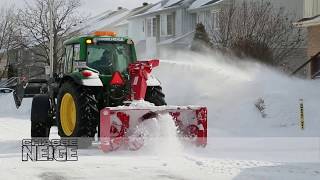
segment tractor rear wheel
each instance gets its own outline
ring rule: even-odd
[[[45,95],[35,95],[32,102],[31,115],[31,137],[34,138],[48,138],[49,136],[51,123],[50,122],[49,114],[50,108],[50,100],[49,96]]]
[[[71,82],[65,82],[61,87],[58,94],[57,112],[56,116],[59,134],[63,138],[78,138],[78,144],[80,148],[86,148],[90,146],[92,142],[97,131],[96,128],[98,124],[99,115],[97,106],[97,102],[94,95],[89,90],[84,87]]]
[[[145,100],[154,104],[157,106],[160,106],[167,105],[165,100],[165,96],[163,92],[162,93],[162,88],[159,86],[148,86],[146,91]]]

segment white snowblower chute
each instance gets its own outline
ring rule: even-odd
[[[100,111],[100,135],[101,149],[105,152],[109,152],[117,149],[122,146],[126,146],[131,150],[138,150],[144,145],[143,135],[136,134],[135,130],[140,123],[147,120],[162,114],[170,114],[177,127],[177,132],[181,137],[190,139],[195,145],[205,147],[207,143],[207,107],[189,106],[145,106],[141,107],[137,106],[122,106],[120,107],[106,107]],[[159,60],[151,60],[149,61],[138,61],[135,63],[129,65],[129,72],[131,83],[131,96],[132,104],[144,100],[147,87],[148,74],[150,74],[153,68],[159,65]]]

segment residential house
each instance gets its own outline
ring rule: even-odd
[[[120,36],[129,36],[129,23],[128,19],[139,14],[145,13],[147,11],[155,5],[153,4],[143,3],[142,6],[132,9],[126,17],[113,26],[112,29]]]
[[[229,4],[227,3],[231,3],[231,0],[197,0],[193,3],[192,3],[188,10],[189,13],[194,14],[195,14],[196,18],[196,23],[202,23],[205,27],[208,33],[210,34],[219,29],[218,16],[219,12],[223,7],[223,6]]]
[[[308,34],[306,38],[307,44],[307,55],[310,59],[313,55],[314,56],[320,52],[320,0],[304,0],[304,18],[303,18],[296,23],[294,24],[298,26],[298,27],[302,27],[307,29]],[[316,56],[311,62],[307,64],[308,74],[310,78],[313,78],[319,76],[318,72],[320,71],[320,56]]]
[[[219,29],[218,18],[219,11],[227,5],[229,5],[233,3],[239,3],[239,4],[243,2],[243,0],[196,0],[190,5],[189,10],[188,8],[189,13],[195,13],[197,18],[197,23],[201,23],[205,25],[207,30],[215,30]],[[300,7],[303,7],[303,2],[300,0],[267,0],[271,2],[275,9],[278,8],[284,8],[297,19],[299,19],[303,17],[303,9]]]
[[[196,24],[200,22],[204,24],[209,34],[214,33],[219,29],[218,16],[220,9],[229,4],[235,2],[232,0],[162,0],[149,9],[147,11],[128,18],[126,23],[129,24],[124,29],[128,28],[128,36],[132,38],[136,43],[140,53],[139,54],[146,58],[169,56],[166,53],[168,49],[172,50],[189,48],[193,38]],[[299,19],[303,17],[303,2],[300,0],[271,0],[275,8],[283,7],[291,13],[294,18]],[[286,61],[290,69],[294,69],[300,62],[306,59],[304,47],[296,50],[294,54],[286,59]],[[235,3],[241,3],[241,0],[236,0]]]
[[[196,19],[195,15],[188,13],[188,7],[196,0],[162,0],[146,11],[146,12],[135,15],[128,19],[129,23],[128,28],[128,35],[133,38],[137,45],[141,47],[145,47],[145,51],[140,51],[140,57],[146,57],[151,58],[155,57],[164,56],[167,49],[184,48],[188,46],[191,42],[193,37],[192,33],[195,29]]]
[[[233,3],[239,3],[239,4],[243,2],[243,0],[197,0],[191,4],[188,10],[192,14],[196,14],[196,18],[197,22],[195,23],[203,23],[209,35],[213,35],[215,33],[219,30],[218,15],[222,8]],[[303,12],[304,2],[301,0],[269,0],[272,4],[275,10],[275,11],[283,8],[290,16],[296,20],[303,18]],[[284,59],[283,70],[290,72],[292,71],[304,61],[307,59],[306,52],[306,48],[303,44],[302,47],[295,49],[293,53],[289,56]],[[302,32],[304,37],[306,32]]]
[[[112,31],[116,32],[118,36],[128,36],[134,39],[135,41],[133,42],[140,42],[135,40],[139,38],[139,33],[140,31],[144,33],[143,27],[139,28],[139,32],[137,28],[137,23],[136,26],[137,33],[134,33],[134,36],[130,36],[135,29],[130,28],[131,29],[131,33],[129,33],[129,29],[130,24],[128,20],[129,19],[134,16],[144,13],[154,6],[154,4],[143,3],[142,6],[130,10],[120,7],[117,8],[117,10],[108,10],[91,18],[84,22],[83,22],[75,27],[74,26],[73,32],[76,34],[89,34],[95,31]],[[139,46],[139,43],[136,43],[136,47],[138,50],[144,51],[141,49],[145,49],[145,46]]]

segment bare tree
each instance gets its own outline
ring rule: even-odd
[[[80,5],[80,0],[33,0],[30,4],[29,1],[25,1],[26,5],[26,8],[20,10],[18,16],[19,14],[19,24],[21,28],[22,35],[24,38],[21,44],[35,55],[37,60],[36,62],[45,63],[49,64],[49,46],[50,40],[49,36],[50,32],[49,27],[49,1],[53,1],[53,8],[54,12],[53,15],[54,57],[54,72],[56,72],[58,62],[61,61],[63,52],[63,42],[70,34],[72,30],[72,27],[76,25],[81,19],[78,15],[76,10]]]
[[[13,6],[8,8],[4,7],[0,10],[0,63],[6,58],[7,60],[3,72],[0,72],[0,79],[4,77],[7,69],[8,69],[9,63],[8,55],[11,48],[12,49],[16,48],[19,46],[17,41],[19,37],[18,36],[18,28],[16,22],[16,15],[14,7]]]
[[[294,13],[288,12],[282,7],[280,8],[275,8],[269,0],[244,0],[240,3],[233,0],[231,4],[225,4],[221,9],[218,16],[217,21],[218,28],[207,25],[209,33],[213,43],[215,44],[217,48],[225,50],[230,50],[237,55],[241,57],[250,57],[258,59],[268,64],[277,65],[281,63],[284,58],[300,47],[303,41],[302,32],[301,30],[293,26],[295,16]],[[214,23],[206,23],[210,25]]]

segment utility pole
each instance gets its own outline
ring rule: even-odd
[[[50,70],[50,78],[53,78],[54,64],[54,23],[53,25],[54,21],[54,0],[48,0],[49,16],[49,52]]]

